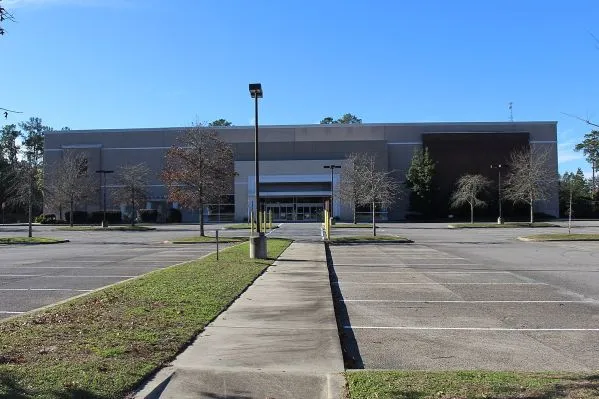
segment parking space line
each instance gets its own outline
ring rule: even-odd
[[[420,303],[418,304],[437,303],[466,303],[470,304],[483,303],[537,303],[541,304],[550,303],[570,303],[591,304],[595,304],[598,302],[591,300],[390,300],[368,299],[339,299],[343,302],[358,302],[381,303],[402,303],[413,304]]]
[[[132,278],[138,275],[99,275],[101,276],[95,275],[54,275],[34,274],[12,275],[6,275],[0,274],[0,278],[3,277],[34,277],[57,278]]]
[[[411,263],[411,264],[397,262],[395,263],[384,264],[382,263],[356,263],[334,264],[334,268],[341,267],[351,266],[355,267],[357,266],[374,267],[393,267],[404,268],[412,266],[448,266],[446,267],[453,266],[483,266],[482,264],[460,263],[446,264],[446,263],[416,264]]]
[[[513,328],[491,327],[430,327],[408,326],[344,326],[344,329],[372,329],[395,330],[425,330],[458,331],[504,331],[527,332],[599,332],[599,328]]]
[[[507,271],[409,271],[405,270],[403,271],[389,271],[385,272],[375,271],[343,271],[342,274],[411,274],[409,273],[416,274],[514,274],[513,272]]]
[[[34,266],[22,265],[20,266],[13,266],[4,268],[0,268],[0,270],[5,269],[17,268],[36,269],[91,269],[86,266]],[[133,265],[129,265],[123,266],[124,265],[116,264],[118,265],[106,266],[94,266],[94,269],[103,268],[124,268],[122,267],[131,268],[143,268],[144,266]],[[153,266],[148,266],[151,267]]]
[[[81,289],[77,289],[57,288],[0,288],[0,291],[59,291],[80,292],[90,292],[93,290]]]
[[[4,311],[0,310],[0,314],[22,314],[26,312],[12,311]]]
[[[537,282],[442,282],[444,283],[436,282],[344,282],[336,281],[332,284],[343,285],[349,284],[372,285],[548,285],[547,283]]]

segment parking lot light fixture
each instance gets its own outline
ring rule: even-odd
[[[106,185],[106,175],[115,172],[112,170],[108,170],[100,169],[102,170],[97,170],[96,173],[101,173],[103,176],[104,183],[103,184],[103,218],[102,227],[107,227],[106,216],[106,194],[107,190]],[[73,215],[71,215],[72,219]]]
[[[256,211],[259,216],[261,209],[260,195],[259,188],[259,133],[258,110],[258,99],[263,97],[263,92],[261,83],[249,83],[249,91],[251,96],[254,100],[255,108],[255,115],[254,119],[255,125],[255,144],[254,142],[255,158],[254,162],[255,170],[255,181]],[[267,258],[267,246],[266,237],[264,233],[261,229],[260,223],[258,221],[256,235],[250,236],[250,258],[265,259]]]
[[[492,168],[490,169],[497,169],[498,171],[498,210],[499,214],[497,222],[499,224],[503,224],[502,209],[501,185],[501,172],[502,168],[505,168],[505,165],[499,164],[493,164],[489,166]]]
[[[334,187],[334,171],[335,169],[339,169],[342,167],[339,165],[330,164],[332,165],[327,165],[323,166],[323,168],[332,170],[331,171],[331,185],[330,206],[330,217],[333,218],[333,207]]]

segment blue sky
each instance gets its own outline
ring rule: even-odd
[[[590,168],[572,148],[591,127],[562,114],[566,112],[599,121],[599,45],[590,34],[598,36],[599,1],[506,0],[368,1],[182,0],[2,0],[2,4],[14,14],[18,22],[4,24],[8,34],[0,38],[0,106],[23,111],[23,115],[12,115],[3,123],[13,123],[37,115],[56,130],[65,125],[75,129],[185,126],[196,121],[209,121],[223,117],[238,125],[252,124],[253,108],[247,89],[248,82],[261,81],[266,95],[261,103],[261,124],[316,124],[324,115],[337,117],[349,111],[370,122],[475,121],[505,121],[509,119],[508,102],[513,102],[514,120],[558,120],[560,172],[581,167],[589,176]]]

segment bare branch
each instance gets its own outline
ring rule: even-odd
[[[220,139],[215,131],[207,130],[199,125],[188,129],[179,139],[179,144],[168,150],[162,174],[162,179],[167,184],[169,200],[179,202],[183,207],[200,210],[200,234],[204,236],[204,206],[223,195],[233,191],[234,161],[232,146]]]
[[[594,123],[587,119],[574,115],[563,112],[562,113],[562,114],[579,120],[591,126],[598,127],[599,127],[599,124]]]
[[[550,150],[533,147],[534,148],[520,150],[512,152],[510,156],[510,171],[507,177],[505,193],[505,198],[511,200],[515,203],[525,203],[529,205],[530,209],[530,223],[534,222],[533,210],[535,202],[547,199],[552,191],[554,185],[557,184],[557,176],[550,166]]]

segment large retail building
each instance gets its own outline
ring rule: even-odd
[[[321,217],[324,201],[331,195],[331,171],[323,166],[334,164],[339,166],[348,154],[365,152],[376,155],[379,168],[392,172],[399,182],[403,182],[415,149],[426,146],[436,163],[435,183],[438,188],[438,205],[449,213],[448,199],[457,179],[464,173],[483,173],[496,183],[499,176],[490,168],[491,164],[506,163],[511,151],[527,146],[547,148],[551,154],[550,166],[557,173],[557,133],[556,122],[470,122],[466,123],[399,123],[377,124],[260,126],[260,195],[276,220],[316,221]],[[82,130],[48,132],[45,137],[44,163],[48,168],[55,164],[66,150],[82,151],[88,159],[88,170],[118,170],[120,165],[145,162],[153,172],[146,208],[157,209],[164,216],[168,208],[179,205],[168,202],[166,188],[160,178],[165,154],[183,132],[184,128],[145,128],[141,129]],[[231,144],[234,149],[236,175],[231,193],[223,193],[220,203],[209,206],[205,211],[211,221],[245,220],[254,205],[254,128],[250,126],[214,128],[222,139]],[[409,209],[408,196],[405,195],[389,208],[378,213],[380,218],[390,220],[402,220]],[[107,175],[106,187],[98,179],[99,197],[77,207],[81,210],[93,211],[101,208],[102,192],[114,187],[114,175]],[[535,211],[558,216],[558,195],[556,187],[550,198],[535,205]],[[335,198],[333,214],[343,219],[351,219],[352,209]],[[184,221],[198,221],[198,210],[183,210]],[[112,203],[108,194],[108,208],[125,210],[125,205]],[[335,169],[332,187],[337,188],[339,184],[339,170]]]

